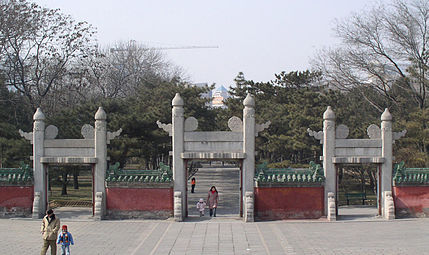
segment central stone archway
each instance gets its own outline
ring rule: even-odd
[[[186,191],[187,181],[186,160],[235,160],[242,161],[242,178],[241,185],[242,189],[241,202],[243,209],[243,213],[244,221],[249,222],[254,221],[254,184],[255,162],[255,136],[269,126],[270,122],[260,125],[255,123],[255,100],[249,93],[243,102],[244,107],[243,112],[243,120],[237,117],[231,117],[228,122],[228,126],[231,131],[215,131],[209,132],[199,131],[195,131],[198,127],[198,121],[193,117],[184,118],[184,102],[179,93],[177,93],[172,101],[172,124],[166,124],[157,122],[158,126],[168,133],[172,138],[172,143],[174,194],[174,217],[176,221],[183,221],[186,216],[187,193]]]

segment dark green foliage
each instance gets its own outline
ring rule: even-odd
[[[9,91],[4,84],[0,76],[0,167],[18,167],[20,162],[30,163],[31,145],[20,136],[18,130],[21,129],[27,132],[31,132],[32,128],[32,113],[31,108],[27,103],[24,97],[13,91]]]
[[[292,165],[306,163],[310,161],[316,161],[320,154],[321,146],[313,138],[308,135],[307,128],[318,130],[322,128],[322,115],[328,105],[336,107],[337,100],[341,99],[341,95],[337,92],[330,91],[321,86],[313,85],[319,74],[307,71],[286,73],[284,72],[276,76],[277,80],[269,82],[260,82],[246,81],[242,72],[236,78],[237,86],[231,89],[231,94],[237,96],[226,101],[230,115],[242,116],[242,102],[247,93],[251,93],[255,96],[256,106],[256,117],[257,123],[264,123],[269,120],[272,121],[269,129],[261,133],[257,138],[257,144],[260,160],[267,160],[270,162],[280,162],[288,159]]]

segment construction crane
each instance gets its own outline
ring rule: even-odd
[[[198,49],[215,48],[219,48],[219,46],[215,45],[206,45],[200,46],[193,45],[189,46],[180,46],[162,47],[144,47],[148,49],[158,50],[162,50],[187,49]],[[116,51],[126,51],[126,49],[119,49],[111,48],[110,51],[112,53]],[[135,47],[136,43],[136,41],[131,39],[130,44]]]
[[[175,47],[148,47],[151,49],[162,50],[179,49],[194,49],[211,48],[219,48],[219,46],[177,46]]]

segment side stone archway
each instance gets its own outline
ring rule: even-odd
[[[107,145],[111,140],[120,135],[122,128],[115,132],[108,132],[106,122],[106,114],[101,106],[95,114],[95,128],[88,124],[84,125],[81,130],[84,139],[55,139],[58,133],[58,128],[52,125],[45,128],[45,116],[39,107],[33,117],[34,123],[33,128],[33,132],[25,132],[19,130],[21,136],[30,141],[33,146],[33,155],[31,158],[33,162],[34,190],[33,210],[32,217],[36,219],[42,217],[47,208],[48,199],[47,188],[48,183],[47,174],[48,167],[53,164],[86,165],[91,165],[93,169],[93,198],[94,209],[93,213],[96,219],[102,219],[106,212],[105,203],[105,177],[107,166]]]
[[[269,126],[270,122],[260,125],[255,123],[255,100],[249,93],[243,102],[244,107],[243,112],[243,121],[237,117],[229,118],[228,125],[231,131],[217,131],[211,132],[195,131],[198,126],[198,122],[194,117],[184,118],[184,102],[179,93],[177,93],[172,101],[172,123],[168,124],[157,122],[158,126],[168,133],[172,136],[173,158],[174,203],[174,217],[176,221],[183,221],[186,215],[186,210],[187,194],[186,190],[187,176],[185,164],[186,160],[198,159],[215,160],[229,159],[242,161],[242,195],[241,202],[243,209],[244,222],[250,222],[254,221],[254,185],[255,163],[255,136]]]
[[[325,209],[325,213],[329,220],[336,220],[336,215],[335,194],[337,189],[336,170],[336,165],[341,164],[377,164],[379,167],[379,185],[378,183],[379,202],[378,206],[382,217],[386,219],[393,219],[395,215],[394,205],[392,195],[393,150],[392,149],[394,141],[399,139],[406,134],[406,130],[399,132],[392,132],[392,116],[387,108],[381,116],[381,128],[374,124],[370,125],[367,130],[369,139],[348,139],[349,130],[347,126],[342,124],[336,127],[335,122],[336,116],[329,105],[323,116],[323,131],[316,132],[308,129],[309,135],[318,139],[323,146],[323,167],[325,178],[325,189],[324,193]]]

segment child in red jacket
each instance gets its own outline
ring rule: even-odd
[[[62,231],[59,235],[57,240],[57,244],[61,244],[62,254],[63,255],[70,255],[70,244],[73,245],[74,245],[74,243],[72,235],[67,229],[67,225],[63,225],[62,227]]]

